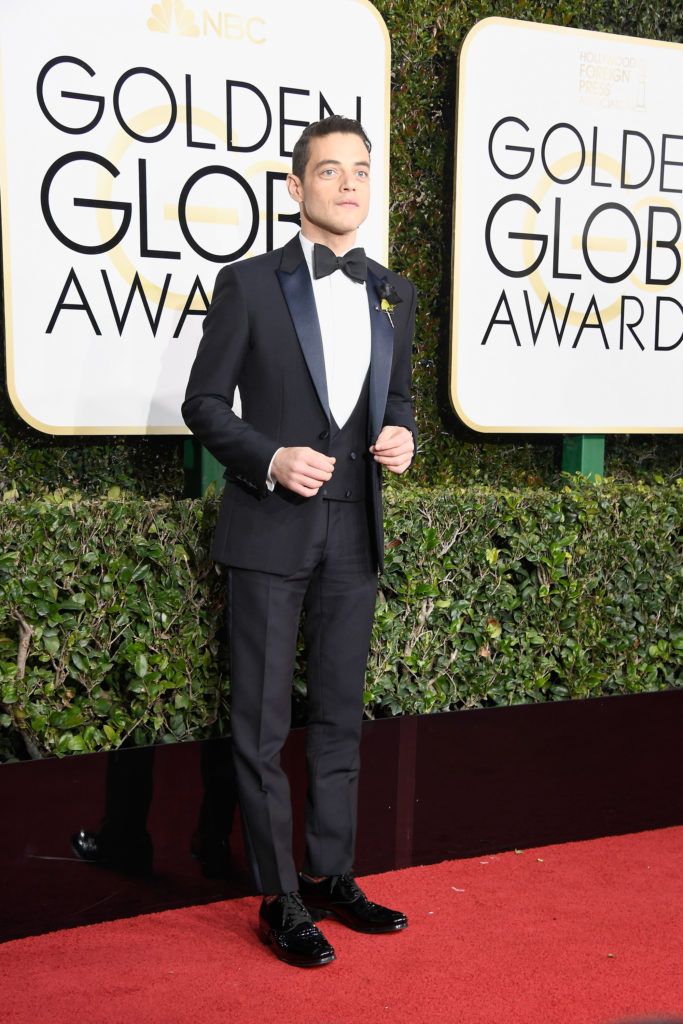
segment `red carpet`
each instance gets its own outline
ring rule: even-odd
[[[283,966],[259,941],[254,930],[258,901],[252,898],[168,912],[15,941],[0,946],[0,1018],[4,1024],[180,1024],[379,1024],[597,1024],[638,1017],[683,1017],[683,827],[490,856],[409,869],[365,879],[365,888],[375,900],[406,910],[411,924],[405,933],[375,937],[356,934],[335,923],[325,922],[325,930],[339,957],[334,965],[309,971]]]

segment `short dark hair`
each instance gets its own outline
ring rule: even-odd
[[[306,127],[294,146],[292,157],[292,173],[302,181],[309,156],[311,138],[322,137],[334,133],[340,133],[355,134],[361,138],[370,155],[371,149],[371,143],[364,129],[358,120],[334,114],[310,124]]]

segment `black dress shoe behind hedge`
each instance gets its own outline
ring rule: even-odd
[[[320,966],[332,962],[335,958],[334,950],[313,922],[298,893],[284,894],[269,902],[264,899],[261,905],[259,916],[259,933],[263,942],[273,946],[274,953],[284,962],[294,966],[309,967]]]
[[[319,920],[326,916],[333,916],[355,930],[368,933],[386,933],[404,929],[408,924],[407,917],[401,912],[392,910],[369,901],[350,873],[331,876],[315,883],[300,874],[300,888],[302,900],[311,913],[312,919]]]

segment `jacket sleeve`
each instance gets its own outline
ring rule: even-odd
[[[417,448],[417,427],[414,419],[411,396],[412,382],[411,362],[412,358],[412,344],[415,326],[417,295],[415,287],[411,282],[407,282],[410,288],[410,301],[406,323],[399,337],[397,333],[395,349],[383,426],[402,426],[410,430],[413,435],[416,452]]]
[[[182,410],[183,419],[194,435],[228,470],[234,477],[252,486],[265,496],[269,493],[265,483],[269,466],[278,444],[258,431],[233,412],[234,392],[239,383],[241,371],[250,349],[250,334],[247,304],[238,273],[230,266],[226,266],[217,275],[213,297],[204,322],[204,331],[190,375]]]

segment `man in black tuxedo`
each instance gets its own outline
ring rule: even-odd
[[[300,208],[301,232],[281,249],[222,268],[218,276],[182,411],[189,428],[226,468],[226,484],[211,553],[228,568],[228,618],[232,690],[232,734],[238,787],[248,849],[257,886],[264,895],[260,913],[260,935],[285,962],[308,966],[331,962],[335,952],[312,921],[330,913],[359,931],[394,932],[407,926],[405,915],[370,902],[352,877],[363,692],[379,569],[383,563],[381,467],[402,474],[413,459],[416,431],[411,404],[411,351],[416,299],[414,285],[354,249],[357,229],[367,216],[370,194],[370,143],[359,122],[335,115],[308,126],[295,146],[287,189]],[[290,727],[291,685],[299,620],[303,608],[308,670],[306,861],[299,876],[293,863],[290,792],[279,756]],[[241,419],[231,409],[236,386],[243,402]]]

